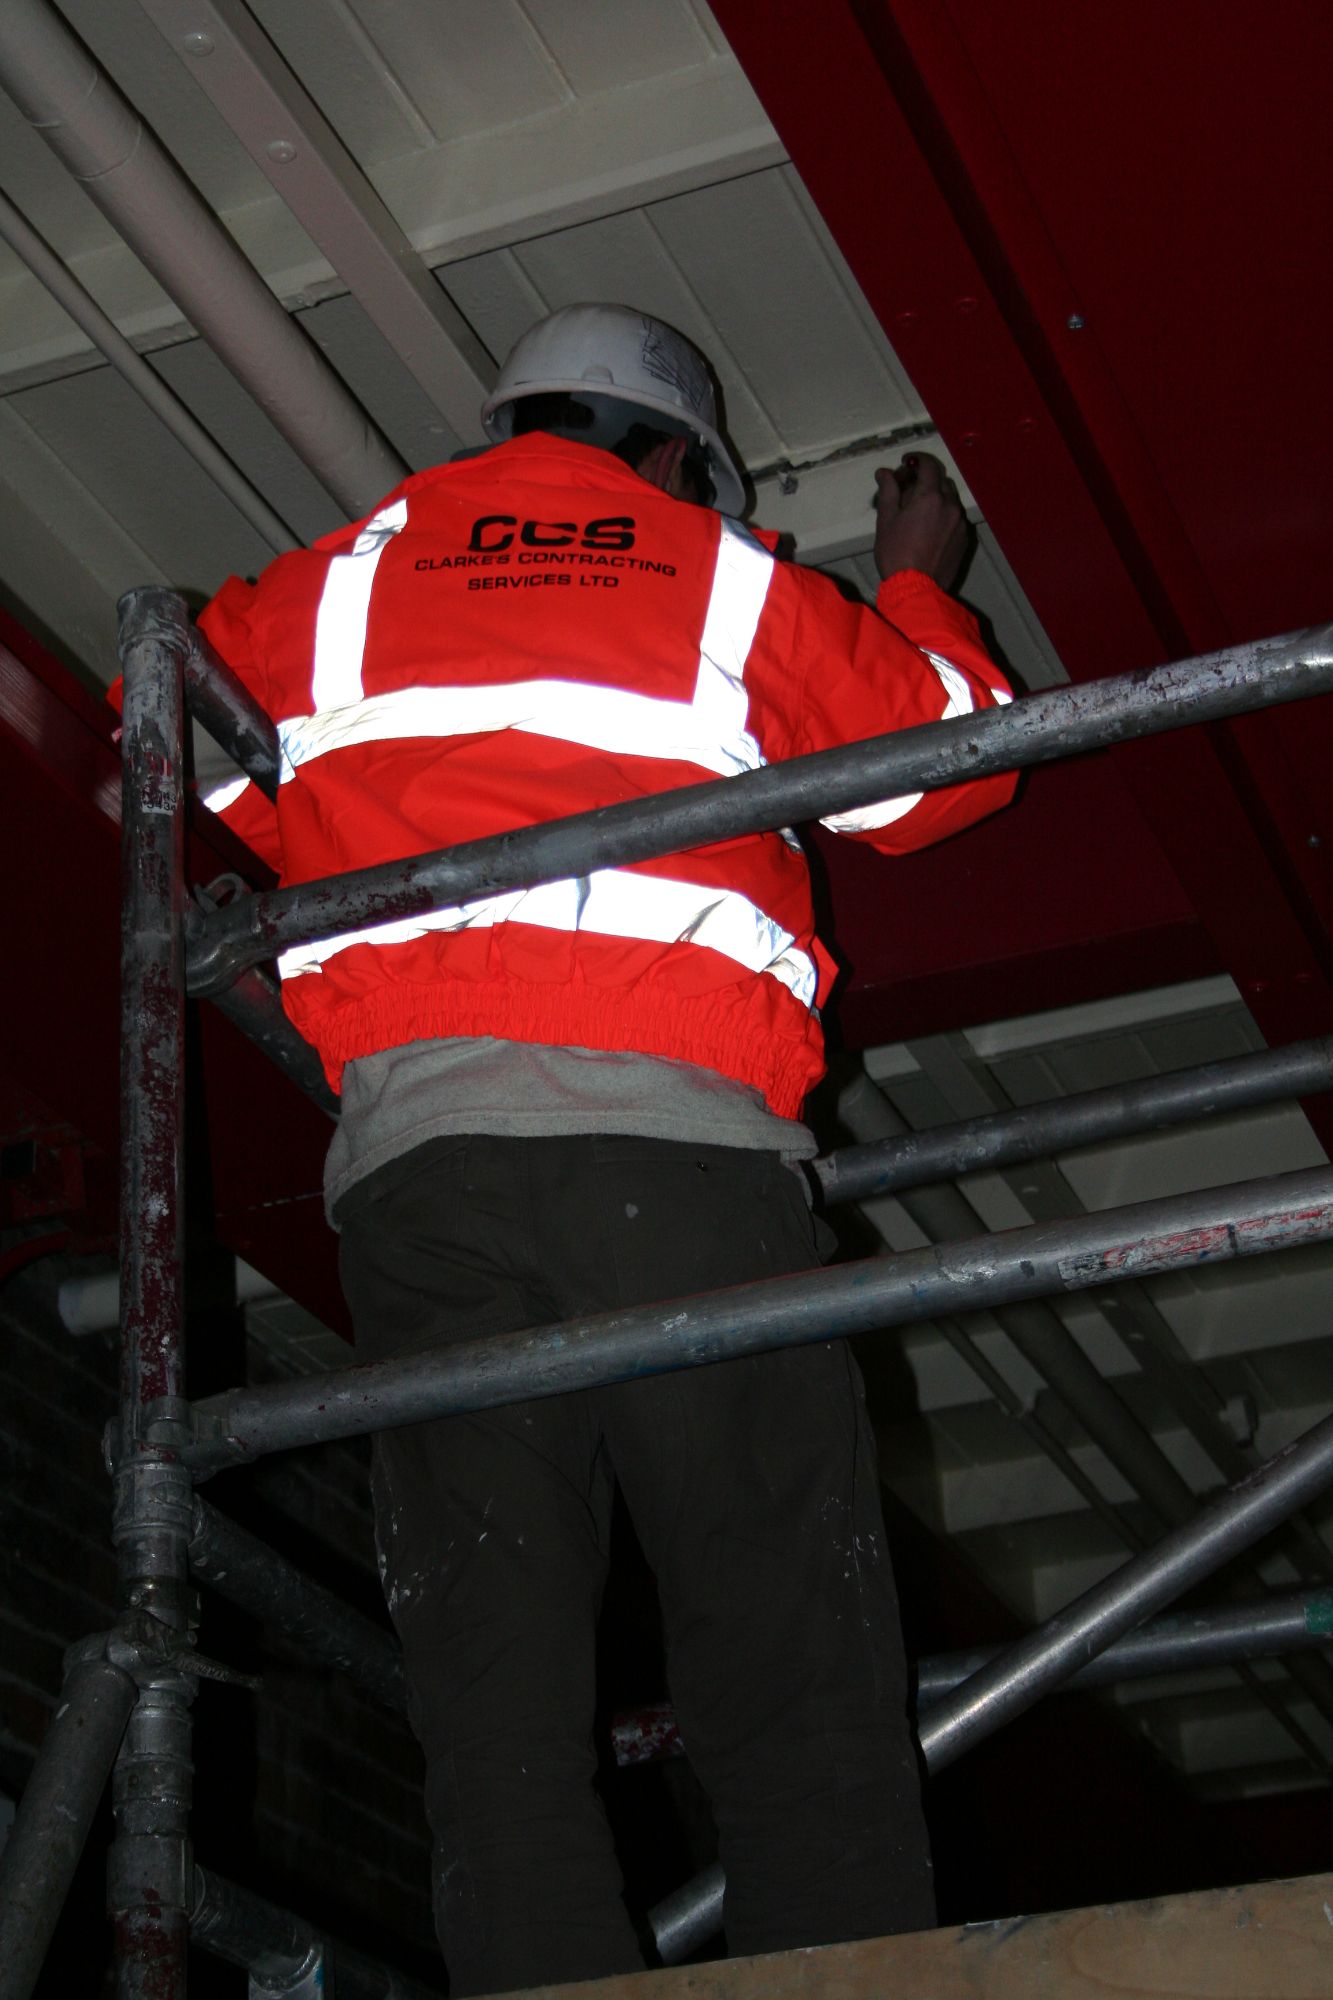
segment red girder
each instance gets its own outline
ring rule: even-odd
[[[1324,382],[1329,285],[1311,212],[1320,183],[1310,164],[1330,52],[1328,10],[1297,0],[1259,23],[1242,0],[1181,0],[1172,8],[1071,9],[1052,0],[1021,0],[998,10],[978,0],[781,0],[763,9],[716,0],[716,14],[840,247],[947,439],[1074,680],[1320,622],[1329,615],[1325,493],[1333,447]],[[1191,731],[1115,753],[1116,770],[1227,969],[1272,1042],[1333,1028],[1333,888],[1328,871],[1333,700],[1208,731]],[[975,1016],[1008,1011],[1010,991],[977,978]],[[1127,867],[1122,885],[1127,933],[1145,892],[1145,876]],[[1333,1114],[1322,1104],[1311,1111],[1325,1144],[1333,1142]],[[1091,840],[1073,827],[1078,852],[1095,868]],[[856,1018],[855,980],[844,1007]]]

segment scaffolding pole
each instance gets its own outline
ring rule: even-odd
[[[120,2000],[184,2000],[187,1933],[199,1900],[188,1839],[191,1604],[187,1549],[198,1532],[190,1475],[275,1449],[767,1349],[1326,1239],[1333,1231],[1333,1172],[1306,1173],[1118,1211],[502,1337],[263,1391],[237,1390],[191,1408],[183,1393],[181,1167],[183,1004],[187,968],[196,991],[220,988],[282,946],[365,925],[999,772],[1333,688],[1330,628],[1077,688],[1060,689],[976,715],[345,877],[242,900],[206,916],[184,910],[182,757],[186,683],[249,774],[272,793],[276,737],[243,690],[215,672],[175,593],[146,588],[123,600],[122,1293],[122,1406],[110,1439],[125,1634],[134,1627],[135,1701],[115,1768],[113,1794],[119,1828],[108,1871]],[[938,1769],[1282,1518],[1333,1477],[1333,1418],[941,1702],[921,1732],[928,1763]],[[664,1956],[677,1956],[722,1888],[690,1885],[658,1921]],[[42,1816],[40,1790],[30,1815],[21,1815],[20,1858]],[[319,1984],[313,1958],[290,1976]]]
[[[1195,1518],[1134,1558],[1023,1640],[1010,1647],[930,1709],[918,1732],[925,1766],[932,1776],[1062,1683],[1128,1631],[1246,1549],[1333,1483],[1333,1417],[1329,1417],[1203,1508]],[[649,1915],[663,1963],[677,1963],[722,1928],[725,1879],[720,1866],[705,1871],[654,1908]]]
[[[1127,1137],[1190,1120],[1226,1115],[1282,1099],[1295,1099],[1333,1088],[1333,1036],[1322,1036],[1281,1047],[951,1123],[838,1150],[811,1163],[826,1205],[867,1200]]]
[[[353,1608],[259,1538],[198,1499],[189,1557],[193,1575],[237,1607],[296,1643],[312,1664],[343,1673],[392,1712],[405,1711],[406,1691],[400,1652],[392,1634]],[[1201,1671],[1293,1651],[1333,1649],[1333,1589],[1288,1591],[1230,1606],[1198,1610],[1159,1620],[1111,1646],[1072,1677],[1071,1685],[1087,1688],[1164,1673]],[[663,1737],[676,1735],[670,1703],[653,1703],[617,1714],[612,1723],[612,1745],[618,1765],[644,1762],[661,1753]],[[916,1707],[923,1712],[997,1657],[1002,1648],[988,1647],[923,1657],[915,1666]]]
[[[315,1663],[345,1674],[386,1706],[401,1713],[406,1709],[406,1691],[401,1656],[392,1636],[204,1500],[196,1499],[189,1555],[192,1573],[238,1608],[280,1630]]]
[[[272,1995],[274,2000],[329,2000],[442,2000],[438,1988],[428,1988],[335,1939],[313,1925],[214,1872],[195,1867],[191,1941],[214,1956],[249,1970],[251,2000]]]
[[[78,1662],[67,1675],[56,1711],[22,1795],[21,1807],[0,1857],[0,2000],[27,2000],[39,1975],[139,1691],[133,1677],[105,1660]]]
[[[317,1107],[336,1119],[339,1101],[328,1084],[317,1052],[293,1026],[282,1009],[278,988],[268,976],[255,968],[242,973],[232,985],[211,996],[211,1004],[254,1043]]]
[[[870,1199],[1197,1120],[1230,1115],[1276,1101],[1299,1098],[1333,1088],[1333,1037],[1324,1036],[1124,1084],[1118,1084],[865,1144],[846,1146],[809,1163],[820,1201],[826,1207]],[[314,1051],[284,1014],[278,987],[258,971],[250,971],[208,998],[323,1110],[336,1117],[338,1106]]]
[[[1327,1240],[1333,1233],[1333,1167],[1169,1198],[918,1250],[486,1338],[265,1387],[234,1389],[192,1405],[195,1435],[185,1454],[196,1473],[242,1463],[268,1452],[789,1346],[922,1321],[943,1313],[965,1311]]]
[[[279,736],[271,718],[203,633],[193,624],[189,628],[189,650],[183,663],[186,700],[194,718],[270,800],[276,800],[280,776]],[[136,603],[135,617],[142,614],[136,605],[151,595],[174,596],[161,587],[148,586],[142,591],[130,593],[127,602]]]
[[[188,1431],[183,1379],[182,1198],[184,1031],[182,916],[184,898],[183,669],[191,644],[184,604],[167,593],[131,593],[125,613],[122,830],[121,1091],[121,1354],[119,1418],[110,1440],[114,1485],[113,1539],[117,1546],[123,1614],[145,1616],[187,1650],[192,1620],[187,1552],[194,1492],[181,1450]],[[164,1662],[159,1673],[144,1675],[112,1779],[117,1830],[108,1865],[108,1905],[115,1928],[119,2000],[184,2000],[190,1897],[189,1806],[192,1780],[189,1675]]]
[[[1029,1637],[1012,1647],[932,1708],[920,1731],[921,1750],[932,1773],[946,1767],[978,1741],[1027,1708],[1122,1635],[1257,1541],[1333,1482],[1333,1417],[1329,1417],[1217,1498],[1205,1504],[1195,1517],[1131,1560]]]
[[[1156,1676],[1204,1672],[1302,1649],[1333,1652],[1333,1592],[1292,1591],[1249,1603],[1173,1615],[1155,1621],[1117,1641],[1068,1678],[1060,1691],[1084,1691]],[[620,1712],[612,1720],[611,1737],[616,1764],[625,1768],[688,1753],[671,1703],[663,1700]],[[999,1657],[1004,1648],[992,1646],[922,1657],[915,1665],[916,1709],[920,1716]]]
[[[689,849],[1073,755],[1138,737],[1333,690],[1333,627],[1325,627],[1104,680],[1042,691],[1010,704],[807,756],[735,777],[688,786],[395,862],[245,898],[206,916],[194,911],[188,919],[187,973],[191,993],[210,994],[249,967],[294,946],[484,897]]]
[[[1159,1619],[1113,1642],[1070,1676],[1066,1686],[1077,1690],[1111,1685],[1162,1674],[1193,1673],[1304,1649],[1321,1649],[1333,1655],[1333,1590],[1285,1592],[1254,1602],[1177,1614]],[[917,1707],[923,1714],[1001,1657],[1004,1648],[989,1647],[923,1658],[918,1668]]]

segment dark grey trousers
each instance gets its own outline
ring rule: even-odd
[[[377,1524],[390,1609],[404,1648],[436,1847],[436,1917],[454,1994],[474,1994],[635,1969],[642,1963],[593,1781],[594,1631],[605,1575],[613,1482],[618,1482],[660,1590],[670,1682],[689,1757],[713,1804],[727,1877],[726,1932],[732,1953],[752,1953],[930,1926],[934,1909],[894,1592],[858,1369],[845,1343],[834,1341],[386,1432],[375,1440]],[[549,1139],[456,1138],[433,1141],[355,1186],[341,1207],[343,1283],[365,1359],[809,1268],[819,1260],[799,1180],[772,1154],[592,1135]]]

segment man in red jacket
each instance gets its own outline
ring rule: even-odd
[[[254,587],[232,578],[201,623],[278,723],[284,763],[276,818],[252,787],[228,787],[227,818],[294,882],[391,859],[1008,700],[968,614],[948,596],[966,534],[953,487],[929,456],[878,476],[878,610],[856,606],[739,523],[742,483],[718,430],[708,364],[679,333],[628,308],[587,305],[557,312],[518,342],[483,413],[493,449],[410,477],[370,518],[274,563]],[[616,1483],[659,1583],[672,1692],[690,1757],[712,1800],[727,1877],[726,1930],[733,1952],[756,1952],[929,1925],[933,1908],[897,1616],[860,1381],[847,1345],[836,1341],[389,1432],[376,1440],[375,1485],[382,1572],[406,1661],[436,1846],[436,1914],[454,1993],[476,1993],[637,1968],[642,1961],[593,1785],[593,1643]],[[822,1067],[817,1009],[834,969],[815,936],[805,864],[793,835],[772,833],[504,895],[288,951],[281,962],[287,1011],[320,1051],[344,1107],[325,1178],[360,1355],[368,1359],[811,1267],[819,1257],[799,1162],[816,1150],[799,1108]],[[894,854],[942,837],[1006,802],[1012,781],[997,779],[839,814],[827,824]]]

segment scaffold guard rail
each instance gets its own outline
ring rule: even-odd
[[[483,896],[784,825],[1333,689],[1331,627],[1076,687],[1055,688],[997,709],[314,884],[243,897],[208,912],[189,905],[185,889],[183,748],[186,702],[270,797],[278,775],[274,727],[194,632],[178,595],[150,587],[123,599],[122,1321],[120,1410],[110,1436],[121,1609],[117,1627],[75,1649],[61,1715],[42,1749],[0,1869],[0,2000],[27,2000],[110,1766],[117,1829],[107,1873],[121,2000],[179,2000],[191,1927],[208,1929],[189,1846],[190,1703],[199,1666],[192,1644],[190,1562],[207,1577],[208,1517],[197,1508],[192,1481],[205,1470],[304,1442],[782,1345],[1320,1241],[1333,1234],[1333,1170],[1293,1175],[653,1306],[264,1390],[237,1389],[193,1406],[186,1400],[181,1276],[183,1019],[186,990],[218,994],[287,1065],[291,1052],[258,965],[284,947]],[[1257,1539],[1333,1481],[1332,1417],[1027,1638],[978,1668],[924,1713],[919,1734],[928,1765],[937,1770]],[[852,1149],[821,1164],[830,1200],[885,1190],[894,1174],[953,1173],[968,1146],[989,1147],[988,1164],[1058,1142],[1031,1116],[1026,1129],[954,1131],[939,1149]],[[1099,1108],[1121,1130],[1247,1089],[1289,1092],[1328,1087],[1327,1043],[1222,1076]],[[680,1955],[717,1923],[723,1887],[715,1871],[653,1913],[664,1960]],[[308,1930],[241,1889],[220,1899],[286,1941],[290,1994],[313,1990],[323,1946]],[[295,1600],[312,1630],[329,1609],[271,1570],[263,1589]],[[343,1667],[363,1675],[371,1665],[342,1631]]]

